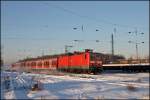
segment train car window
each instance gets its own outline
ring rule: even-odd
[[[36,64],[37,63],[33,62],[32,61],[31,66],[35,66]]]
[[[29,63],[27,63],[27,68],[29,65]]]
[[[36,62],[34,62],[34,66],[36,66]]]
[[[49,66],[49,62],[47,60],[45,63],[44,61],[44,66]]]
[[[31,66],[33,66],[33,62],[31,62]]]
[[[24,66],[27,64],[23,63],[23,67]]]
[[[49,66],[49,62],[47,60],[46,65]]]
[[[46,62],[44,62],[44,65],[46,65]]]
[[[52,61],[52,66],[54,66],[58,63],[56,61]]]
[[[22,68],[23,67],[23,63],[21,63]]]
[[[38,62],[38,66],[42,66],[42,65],[41,61],[39,64]]]

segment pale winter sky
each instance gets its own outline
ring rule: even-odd
[[[120,54],[126,57],[136,57],[135,44],[129,44],[128,41],[136,41],[140,43],[138,46],[139,54],[141,58],[149,55],[149,1],[104,1],[67,1],[1,1],[1,31],[2,57],[5,63],[9,64],[23,58],[41,56],[42,54],[46,55],[64,53],[65,45],[73,45],[73,48],[70,48],[70,51],[82,51],[87,48],[93,49],[97,52],[107,53],[111,53],[111,35],[114,31],[114,28],[116,28],[116,32],[114,35],[114,40],[115,54]],[[72,40],[85,40],[81,42],[75,42]],[[138,34],[136,38],[135,31],[136,27]],[[127,33],[130,31],[134,33],[131,34]],[[94,41],[99,39],[99,42]],[[72,29],[76,27],[78,29]],[[145,34],[139,34],[143,32]],[[143,44],[140,42],[145,42]]]

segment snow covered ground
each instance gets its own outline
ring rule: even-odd
[[[55,75],[45,75],[26,73],[19,74],[19,73],[6,72],[2,72],[1,75],[1,99],[149,99],[149,73],[131,73],[133,74],[125,73],[105,73],[98,75],[78,74],[72,74],[59,76]],[[36,80],[37,80],[41,83],[42,89],[41,91],[31,91],[30,88],[35,81]],[[4,78],[6,76],[10,76],[11,82],[10,88],[9,91],[5,89]]]

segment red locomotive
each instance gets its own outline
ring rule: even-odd
[[[95,73],[101,71],[102,69],[102,62],[100,58],[97,58],[91,50],[87,50],[84,52],[75,52],[72,54],[63,55],[58,57],[58,65],[57,69],[60,70],[64,71],[77,72],[91,72]]]
[[[96,73],[102,71],[102,62],[101,58],[96,56],[96,53],[92,52],[92,50],[86,49],[85,52],[78,52],[62,54],[58,55],[44,56],[35,58],[25,59],[18,62],[12,65],[13,66],[12,68],[22,69],[27,71],[36,70],[41,70],[39,71],[46,70],[55,70],[71,72],[80,73]]]

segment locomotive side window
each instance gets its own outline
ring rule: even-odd
[[[87,56],[85,53],[85,58],[86,60]]]

